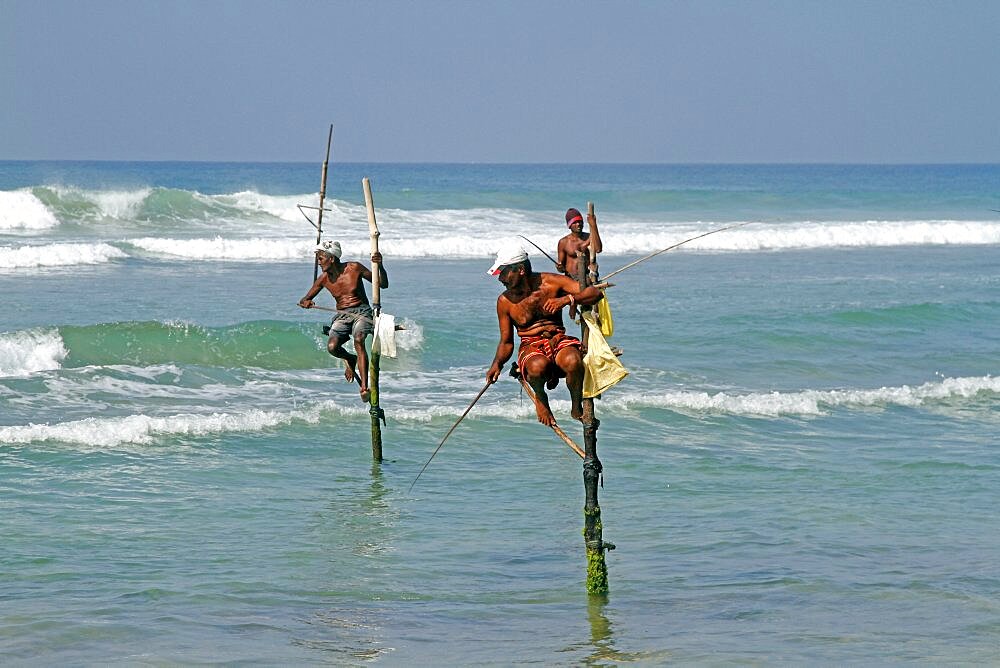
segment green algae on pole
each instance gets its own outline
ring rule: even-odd
[[[584,525],[583,533],[587,558],[587,576],[586,585],[588,593],[598,595],[607,593],[609,589],[605,552],[615,548],[614,544],[604,541],[603,536],[600,507],[598,500],[598,483],[603,469],[597,454],[597,433],[600,422],[594,414],[594,398],[583,398],[584,452],[583,475],[585,492]],[[592,261],[594,274],[594,283],[596,283],[597,265],[596,254],[590,259],[590,248],[583,251],[586,255],[577,264],[578,273],[576,277],[581,288],[586,288],[591,282],[588,272],[588,267]],[[581,341],[586,352],[589,329],[586,320],[581,318]],[[596,219],[593,202],[588,202],[588,221]],[[581,307],[581,311],[591,310],[591,306]]]

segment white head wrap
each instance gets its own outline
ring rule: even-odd
[[[342,251],[340,243],[336,241],[331,241],[327,240],[319,244],[315,247],[315,251],[321,251],[330,255],[338,259],[340,259],[342,255]]]
[[[489,275],[498,275],[502,266],[513,264],[526,260],[528,256],[521,244],[515,240],[505,240],[496,253],[496,260],[493,265],[486,273]]]

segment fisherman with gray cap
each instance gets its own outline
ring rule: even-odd
[[[505,241],[498,251],[494,264],[486,273],[497,277],[506,289],[497,299],[497,313],[500,330],[500,339],[493,362],[487,374],[487,383],[494,383],[498,380],[503,366],[514,353],[513,333],[516,328],[520,341],[517,362],[518,371],[531,386],[536,396],[536,411],[539,422],[549,426],[556,425],[545,389],[555,389],[559,378],[565,377],[571,400],[571,416],[582,420],[582,393],[584,370],[580,340],[566,334],[562,318],[562,308],[578,304],[585,306],[597,303],[604,295],[593,286],[581,289],[578,282],[562,274],[533,271],[527,254],[517,241]]]
[[[328,330],[329,337],[327,348],[330,354],[345,361],[345,378],[350,382],[357,380],[360,386],[361,401],[368,402],[370,395],[368,384],[368,357],[364,339],[374,332],[374,315],[363,284],[363,280],[372,281],[373,276],[371,270],[358,262],[341,262],[342,250],[340,242],[327,240],[315,246],[316,259],[322,271],[308,292],[298,303],[301,308],[314,308],[313,300],[325,287],[336,300],[337,312]],[[371,254],[371,261],[378,264],[380,285],[383,289],[388,287],[388,279],[381,253],[376,252]],[[355,354],[349,352],[342,346],[349,338],[353,338]]]

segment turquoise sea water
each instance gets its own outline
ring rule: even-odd
[[[552,665],[994,663],[1000,643],[1000,453],[997,448],[1000,332],[1000,166],[839,166],[331,165],[327,236],[343,240],[348,258],[367,261],[367,230],[359,179],[371,176],[390,281],[383,308],[407,324],[397,359],[382,359],[385,463],[372,465],[366,409],[322,346],[325,315],[294,306],[311,283],[313,231],[295,204],[316,205],[320,165],[0,162],[0,657],[6,665],[190,663]],[[619,547],[608,555],[610,594],[597,599],[585,593],[581,466],[577,457],[535,420],[530,403],[508,377],[487,392],[409,493],[412,478],[480,388],[496,345],[496,280],[483,275],[498,241],[521,233],[553,253],[566,206],[596,205],[605,244],[602,273],[690,236],[738,221],[748,225],[702,239],[619,274],[609,296],[629,377],[598,401],[604,537]],[[556,417],[581,442],[563,387],[553,392]]]

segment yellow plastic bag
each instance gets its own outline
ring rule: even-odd
[[[582,316],[590,326],[587,343],[588,349],[583,361],[585,369],[583,388],[583,397],[588,398],[596,397],[625,378],[629,373],[610,349],[592,313],[586,311]]]
[[[614,331],[614,325],[611,311],[606,292],[602,290],[603,298],[597,303],[596,308],[600,325],[600,331],[605,338],[612,336]]]

